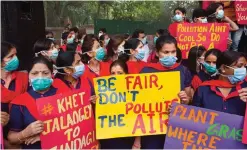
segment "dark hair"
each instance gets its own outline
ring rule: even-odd
[[[122,68],[125,74],[128,74],[128,67],[126,63],[124,61],[120,60],[117,60],[113,62],[110,66],[110,72],[111,72],[112,67],[119,66]]]
[[[206,59],[209,55],[213,55],[217,57],[217,61],[220,55],[221,55],[221,51],[218,49],[212,49],[208,50],[205,54],[205,61]]]
[[[172,36],[161,36],[157,39],[156,44],[156,50],[159,51],[161,50],[165,43],[166,44],[170,44],[174,43],[176,48],[177,48],[177,43],[176,39]]]
[[[133,32],[132,37],[133,38],[139,38],[139,34],[144,33],[144,30],[140,29],[137,29]]]
[[[135,50],[138,46],[141,42],[142,43],[139,39],[135,38],[133,38],[129,39],[129,40],[125,42],[124,49],[125,49],[125,53],[121,54],[120,53],[119,60],[125,61],[123,62],[127,62],[129,60],[130,50],[131,49]]]
[[[201,8],[198,8],[194,9],[192,16],[193,23],[195,18],[203,17],[207,17],[207,13],[206,10],[205,10]]]
[[[74,31],[76,33],[80,32],[78,31],[80,30],[76,27],[72,27],[69,31],[69,32]]]
[[[116,52],[113,52],[117,50],[119,45],[125,40],[124,37],[125,36],[120,35],[116,35],[112,37],[111,38],[106,48],[107,50],[107,56],[108,58],[113,57],[115,53]]]
[[[35,64],[40,63],[46,65],[51,72],[52,74],[53,72],[53,66],[52,62],[47,59],[43,56],[37,56],[39,57],[34,57],[31,62],[30,65],[29,65],[27,70],[29,71],[27,72],[30,72],[34,66]]]
[[[202,56],[202,55],[206,50],[207,49],[203,46],[195,46],[191,48],[189,52],[188,59],[188,68],[191,72],[196,73],[197,71],[196,72],[197,66],[197,59]]]
[[[45,34],[48,35],[48,34],[52,34],[53,37],[54,35],[52,31],[46,31]]]
[[[102,31],[104,33],[108,32],[106,30],[106,28],[101,28],[100,27],[99,32]]]
[[[176,52],[177,61],[175,62],[180,63],[182,60],[182,50],[181,52],[180,48],[177,47]]]
[[[56,61],[56,66],[59,67],[63,67],[72,66],[73,61],[74,63],[75,52],[63,52],[59,53],[59,54]],[[56,78],[63,78],[63,75],[60,74],[56,74]],[[63,69],[58,69],[59,72],[64,73],[65,73]]]
[[[106,34],[104,34],[100,36],[99,39],[100,46],[103,47],[104,46],[103,43],[105,39]]]
[[[82,57],[82,62],[87,64],[90,59],[91,59],[90,56],[89,56],[85,53],[87,52],[91,51],[95,40],[99,41],[98,40],[98,39],[96,35],[92,34],[87,34],[85,37],[81,48],[82,52],[83,53],[84,53],[81,57]]]
[[[78,44],[76,43],[70,43],[72,44],[67,44],[66,47],[66,51],[76,51],[77,47]]]
[[[35,42],[33,49],[34,53],[37,53],[41,51],[48,51],[51,47],[52,43],[55,44],[52,40],[48,39],[44,38],[46,39],[40,39]]]
[[[235,51],[224,51],[226,52],[222,52],[220,56],[218,58],[216,64],[217,69],[219,69],[223,64],[229,66],[233,64],[235,62],[241,57],[242,57],[244,56],[240,53]]]
[[[16,47],[12,44],[4,41],[2,42],[1,43],[1,62],[2,62],[4,57],[5,57],[10,53],[11,49],[15,48]]]
[[[155,32],[159,34],[159,36],[166,36],[170,35],[170,32],[166,29],[159,29]]]
[[[175,8],[173,13],[175,14],[176,10],[177,10],[181,11],[185,16],[186,12],[186,9],[181,7],[176,7],[178,8]]]
[[[130,36],[127,32],[126,34],[125,32],[124,37],[125,40],[129,38]]]
[[[65,32],[63,33],[62,34],[62,39],[65,40],[66,40],[69,34],[69,32]]]
[[[77,37],[79,38],[77,39],[82,39],[83,35],[86,35],[86,30],[87,29],[84,28],[80,29]]]
[[[216,11],[218,7],[222,6],[224,9],[224,4],[220,2],[214,2],[216,3],[212,3],[207,7],[206,11],[208,18],[208,22],[210,23],[218,21],[217,20],[215,16],[216,15],[210,16],[210,15],[214,14]]]

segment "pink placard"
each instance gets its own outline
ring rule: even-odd
[[[83,92],[87,90],[79,90],[81,91],[71,92],[65,93],[49,97],[39,99],[36,101],[39,114],[40,114],[40,118],[44,123],[44,130],[40,136],[42,149],[98,149],[98,143],[96,139],[95,126],[94,116],[91,105],[89,101],[89,93]]]
[[[177,27],[177,34],[176,39],[177,37],[178,47],[181,49],[182,53],[182,58],[187,60],[189,51],[192,47],[197,46],[203,45],[206,49],[210,49],[215,48],[220,50],[223,51],[227,50],[227,45],[229,33],[229,25],[224,23],[186,23],[182,24],[178,24]]]
[[[238,24],[240,24],[247,25],[247,1],[235,1],[235,7],[236,17]]]

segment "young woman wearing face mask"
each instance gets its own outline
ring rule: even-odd
[[[246,76],[246,60],[241,59],[241,54],[237,52],[233,51],[226,51],[217,59],[217,63],[216,65],[219,72],[219,76],[217,80],[213,80],[202,83],[195,93],[193,99],[193,105],[204,108],[211,109],[217,111],[244,116],[245,114],[246,105],[244,101],[240,99],[242,92],[242,87],[239,83],[243,81]]]
[[[67,44],[76,44],[76,45],[80,42],[78,38],[78,34],[79,30],[77,27],[74,27],[70,29],[68,34],[66,38],[66,44],[62,45],[60,48],[64,51],[66,51],[67,47]]]
[[[156,52],[155,47],[157,39],[161,36],[166,36],[170,35],[169,31],[166,29],[158,29],[156,32],[155,36],[154,37],[154,42],[153,40],[154,44],[154,47],[147,61],[149,63],[157,63],[159,60],[157,56],[156,57]]]
[[[19,61],[16,55],[17,51],[15,47],[11,44],[7,42],[1,42],[1,119],[1,124],[3,128],[4,147],[7,148],[17,148],[10,144],[7,139],[7,135],[9,130],[8,120],[9,122],[9,104],[14,98],[23,93],[27,91],[28,85],[28,75],[26,72],[16,71],[19,65]]]
[[[186,19],[186,12],[185,8],[177,7],[179,8],[174,9],[174,18],[173,16],[174,23],[170,24],[168,28],[168,29],[170,33],[173,37],[176,37],[177,31],[177,25],[180,23],[188,23]]]
[[[106,57],[107,62],[111,63],[116,60],[118,59],[119,55],[123,53],[124,51],[124,47],[125,41],[124,36],[120,35],[116,35],[114,36],[110,39],[109,43],[106,48],[107,48],[107,59]]]
[[[207,8],[208,20],[209,23],[216,23],[214,22],[221,23],[229,23],[230,27],[230,31],[237,31],[239,28],[235,22],[234,22],[228,17],[224,15],[224,11],[223,9],[224,5],[222,3],[216,2],[218,3],[211,3]]]
[[[145,50],[143,50],[143,44],[139,39],[133,38],[125,42],[124,47],[124,52],[120,54],[119,59],[127,63],[130,75],[131,74],[136,74],[140,72],[141,70],[147,63],[146,63],[142,61],[145,55]]]
[[[52,78],[53,67],[51,62],[44,57],[40,56],[41,57],[35,57],[31,63],[28,69],[29,75],[29,81],[32,87],[26,93],[22,94],[17,97],[11,102],[10,115],[10,130],[8,136],[9,141],[13,144],[18,144],[22,146],[22,149],[41,149],[40,137],[40,133],[44,130],[44,123],[37,119],[39,118],[36,103],[35,101],[39,98],[45,97],[52,96],[56,94],[67,92],[67,88],[56,88],[52,86],[53,79]]]
[[[194,23],[208,23],[207,18],[207,14],[206,10],[200,8],[196,8],[195,10],[194,8],[192,15],[192,19]]]
[[[85,36],[84,41],[82,47],[82,52],[81,59],[82,61],[85,65],[85,75],[90,78],[90,79],[93,84],[93,78],[103,76],[108,76],[109,74],[109,70],[110,64],[102,61],[105,59],[106,53],[104,49],[104,48],[101,47],[96,36],[91,34],[89,34]]]
[[[132,149],[133,143],[134,145],[135,137],[123,137],[121,138],[117,138],[107,139],[99,140],[101,148],[102,149]],[[128,74],[128,68],[126,63],[120,60],[115,60],[111,65],[109,70],[111,75],[119,75]]]
[[[59,51],[55,46],[55,44],[52,40],[48,39],[40,39],[36,41],[34,45],[33,50],[35,54],[36,57],[41,55],[52,61],[54,64],[56,61],[56,59],[58,55]]]
[[[109,38],[108,34],[104,34],[100,36],[99,39],[100,46],[104,48],[105,50],[110,40],[110,36]]]
[[[181,60],[178,60],[177,55],[178,53],[177,42],[175,38],[171,36],[162,36],[157,39],[156,47],[157,51],[157,55],[159,58],[159,63],[152,64],[148,64],[148,66],[143,68],[140,73],[147,73],[162,72],[179,71],[180,73],[181,88],[181,92],[177,93],[180,99],[182,104],[187,104],[190,102],[191,98],[191,90],[190,86],[191,82],[191,76],[189,70],[183,66],[179,63],[176,62]],[[141,147],[144,149],[162,149],[164,145],[165,138],[165,134],[161,135],[145,136],[141,137]],[[166,79],[169,80],[173,80],[171,79]]]
[[[59,50],[55,48],[54,42],[48,39],[39,39],[34,45],[33,50],[35,53],[35,57],[37,57],[42,56],[46,58],[54,64],[56,63],[56,60],[60,51],[57,51]],[[54,79],[52,84],[55,88],[62,87],[60,86],[65,87],[67,86],[59,79]]]
[[[197,74],[194,74],[192,81],[192,87],[194,91],[205,81],[210,81],[208,80],[216,79],[217,77],[217,75],[216,62],[218,58],[221,54],[221,51],[217,49],[211,49],[206,52],[204,56],[204,60],[200,59],[199,62],[197,62],[199,65],[199,69]],[[191,61],[190,59],[189,61]]]
[[[74,52],[64,52],[59,54],[56,65],[57,72],[55,77],[60,79],[61,80],[72,90],[80,89],[85,87],[90,90],[92,88],[92,84],[90,80],[85,75],[84,77],[85,69],[85,65],[81,62],[81,58],[79,54]],[[88,92],[93,92],[93,90]]]

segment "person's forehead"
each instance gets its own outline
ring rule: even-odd
[[[171,51],[176,50],[176,47],[174,43],[165,43],[162,48],[163,50],[167,50]]]

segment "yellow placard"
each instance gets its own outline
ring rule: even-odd
[[[167,72],[157,73],[139,74],[125,75],[111,76],[99,78],[94,79],[95,90],[98,97],[96,104],[96,139],[104,139],[120,137],[126,137],[148,135],[162,134],[166,134],[167,129],[168,117],[168,106],[174,101],[179,102],[178,94],[180,91],[180,72],[176,71],[177,72]]]

